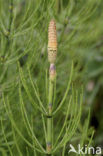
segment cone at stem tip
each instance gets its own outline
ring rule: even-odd
[[[48,33],[48,59],[50,63],[55,63],[57,54],[57,39],[56,28],[56,24],[54,20],[52,19],[49,24]]]

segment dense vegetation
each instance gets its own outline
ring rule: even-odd
[[[53,152],[52,156],[63,155],[61,156],[73,155],[73,153],[68,154],[69,144],[73,144],[77,149],[77,144],[80,143],[82,147],[84,145],[103,146],[103,100],[102,101],[103,93],[103,25],[103,0],[15,0],[0,0],[0,156],[36,156],[46,155],[46,129],[47,115],[44,110],[47,110],[48,101],[49,75],[49,66],[47,54],[48,36],[48,26],[51,19],[55,19],[57,29],[58,51],[56,63],[56,69],[57,75],[54,90],[53,108],[55,112],[64,96],[66,97],[61,108],[57,111],[53,117]],[[64,128],[61,132],[61,130],[64,124]],[[59,138],[57,137],[61,134]]]

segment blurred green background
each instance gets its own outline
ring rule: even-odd
[[[93,139],[94,145],[103,147],[103,78],[103,0],[15,0],[0,0],[0,100],[0,119],[2,122],[0,126],[4,128],[5,134],[4,136],[1,129],[0,136],[0,147],[1,155],[7,151],[7,155],[9,156],[9,152],[6,148],[7,144],[5,141],[5,136],[6,136],[12,151],[18,151],[18,148],[16,149],[12,140],[12,127],[9,119],[6,113],[3,103],[2,93],[5,93],[5,97],[9,97],[10,105],[15,120],[21,131],[30,142],[31,140],[27,134],[25,129],[25,125],[22,123],[19,102],[19,94],[18,87],[19,89],[20,79],[18,65],[18,61],[20,62],[20,66],[22,67],[26,81],[29,91],[34,98],[33,90],[28,79],[28,75],[27,64],[29,64],[29,67],[32,74],[33,81],[35,81],[41,97],[43,103],[46,103],[46,96],[44,91],[45,83],[45,78],[46,70],[48,71],[49,64],[47,58],[48,29],[48,25],[51,19],[55,19],[57,28],[58,48],[58,54],[56,63],[57,75],[57,105],[62,96],[67,85],[68,78],[70,74],[71,64],[72,60],[74,63],[74,72],[73,76],[72,83],[76,91],[83,86],[84,97],[83,98],[83,112],[82,123],[84,122],[84,118],[87,116],[89,109],[91,110],[90,117],[90,125],[95,131]],[[43,142],[41,131],[41,116],[37,115],[40,113],[35,109],[33,109],[30,101],[29,101],[25,91],[22,86],[23,98],[26,107],[29,118],[33,114],[33,123],[35,128],[35,132],[39,139],[42,144]],[[23,155],[26,155],[27,151],[29,151],[29,155],[32,156],[32,151],[27,150],[27,147],[18,134],[14,133],[16,140],[19,145]],[[62,119],[66,108],[64,107],[61,112],[61,117],[57,117],[57,120]],[[20,154],[13,152],[15,156]],[[59,127],[58,125],[57,131],[58,133]]]

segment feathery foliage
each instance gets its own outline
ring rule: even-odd
[[[52,18],[56,19],[57,31],[58,51],[56,63],[56,69],[57,75],[54,84],[53,109],[52,114],[53,118],[52,127],[52,147],[51,154],[52,156],[61,155],[63,156],[72,155],[72,153],[68,154],[69,146],[68,146],[71,142],[75,147],[79,143],[82,145],[86,144],[90,145],[94,142],[92,141],[94,132],[93,128],[89,128],[90,113],[88,111],[88,103],[92,104],[99,89],[102,82],[102,76],[89,97],[91,101],[87,102],[87,106],[83,105],[89,100],[83,98],[83,92],[85,93],[85,97],[88,97],[87,92],[82,88],[87,82],[89,80],[102,74],[103,65],[102,56],[102,35],[103,31],[102,26],[103,19],[103,14],[101,10],[103,4],[102,0],[87,0],[83,1],[71,0],[28,0],[6,0],[8,1],[0,0],[0,156],[19,156],[32,156],[32,155],[36,156],[47,155],[46,147],[47,139],[47,127],[48,105],[49,83],[49,65],[47,57],[48,31],[48,27],[49,23]]]

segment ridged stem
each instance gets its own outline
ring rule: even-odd
[[[9,19],[9,23],[7,31],[5,35],[7,40],[6,41],[5,49],[4,52],[4,56],[6,54],[8,49],[10,45],[10,37],[12,24],[13,18],[13,0],[9,0],[9,13],[10,11]]]
[[[56,24],[54,20],[51,20],[49,24],[48,33],[48,60],[50,64],[49,75],[49,93],[48,108],[47,124],[47,155],[49,154],[50,156],[52,151],[53,137],[53,120],[52,111],[53,99],[54,85],[56,74],[55,64],[57,53],[57,41],[56,28]]]
[[[55,82],[50,79],[49,82],[49,97],[48,110],[47,123],[47,153],[50,154],[52,149],[52,119],[53,121],[52,114],[52,109],[53,95],[54,83]]]

